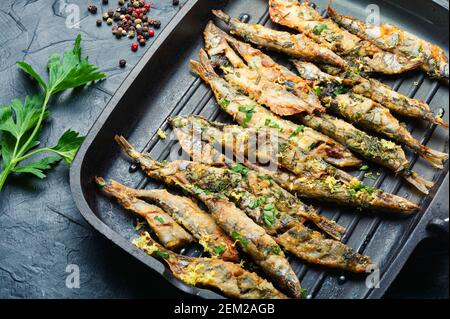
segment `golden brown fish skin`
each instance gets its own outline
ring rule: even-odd
[[[295,144],[278,135],[276,140],[269,138],[261,139],[257,149],[250,147],[252,139],[260,138],[262,133],[266,135],[268,131],[248,129],[233,125],[227,125],[219,123],[212,123],[200,117],[190,116],[189,120],[197,122],[196,126],[202,133],[200,138],[209,143],[217,143],[222,147],[231,151],[239,158],[248,158],[249,153],[262,163],[276,163],[293,173],[286,173],[280,170],[262,169],[257,165],[245,162],[250,167],[271,176],[279,185],[288,190],[293,191],[304,197],[308,197],[335,202],[346,205],[375,210],[390,210],[394,212],[411,212],[419,207],[403,198],[385,193],[380,190],[365,186],[356,178],[320,160],[304,154]],[[261,145],[263,140],[268,142]],[[276,134],[276,130],[269,133]]]
[[[295,219],[301,221],[305,219],[312,222],[319,228],[335,239],[340,240],[345,229],[332,220],[318,214],[313,207],[308,206],[274,182],[270,176],[246,169],[245,178],[232,173],[234,182],[230,182],[230,170],[222,170],[222,175],[212,174],[201,165],[191,175],[196,177],[190,182],[201,188],[211,191],[210,187],[216,183],[211,182],[211,176],[220,181],[222,185],[227,185],[220,191],[224,194],[249,215],[254,220],[265,228],[270,234],[282,231],[291,225]],[[202,127],[197,127],[195,119],[191,121],[185,118],[177,117],[170,120],[176,135],[185,152],[194,158],[196,162],[208,164],[223,164],[232,167],[236,167],[235,163],[230,162],[209,144],[201,142]],[[259,203],[262,198],[265,204],[273,203],[280,214],[277,219],[270,223],[264,218],[264,214],[255,203]],[[195,150],[204,156],[197,156],[190,145],[198,143]],[[201,149],[209,149],[206,153]]]
[[[425,120],[446,128],[450,127],[441,117],[435,116],[426,102],[417,99],[411,98],[393,90],[388,86],[379,81],[372,79],[358,78],[358,83],[352,87],[352,91],[365,96],[385,106],[394,112],[403,116],[413,118],[417,118]]]
[[[213,14],[228,25],[232,34],[235,34],[256,45],[262,46],[275,51],[287,54],[293,57],[300,58],[308,61],[312,61],[334,65],[343,68],[347,65],[346,61],[327,48],[321,46],[303,34],[299,34],[295,35],[287,32],[270,29],[258,24],[249,24],[243,23],[236,19],[232,18],[220,10],[212,10]]]
[[[181,225],[191,233],[211,256],[219,257],[225,260],[230,261],[239,262],[240,258],[237,250],[234,246],[234,241],[224,233],[222,229],[217,225],[211,215],[204,211],[191,199],[186,197],[174,195],[163,189],[141,190],[132,189],[133,195],[139,198],[149,200],[155,203],[171,215],[174,220]]]
[[[423,179],[415,173],[404,175],[407,170],[408,161],[401,147],[396,145],[391,142],[373,137],[359,130],[350,124],[329,116],[323,114],[321,119],[320,116],[299,116],[302,123],[323,133],[345,145],[352,150],[357,152],[366,158],[371,159],[384,166],[392,169],[397,173],[402,172],[406,180],[408,181],[426,195],[433,184]],[[404,139],[414,146],[416,150],[420,150],[422,156],[436,166],[442,165],[442,161],[446,159],[446,155],[442,153],[433,151],[423,146],[419,146],[420,142],[413,140],[408,131],[402,129]],[[258,66],[262,69],[266,69],[267,71],[259,73],[260,78],[269,73],[273,74],[268,79],[280,78],[282,83],[285,76],[293,77],[293,74],[282,68],[277,68],[270,64],[266,64],[260,63]],[[367,126],[381,130],[377,125],[366,122],[371,122],[371,116],[366,117],[364,123],[358,118],[352,115],[352,110],[347,108],[336,108],[344,116]],[[388,110],[380,106],[374,110],[392,125],[400,127],[397,120],[390,114]],[[200,57],[202,65],[207,65],[207,58],[201,52]],[[235,84],[245,91],[246,84],[236,80]],[[340,136],[330,128],[334,126],[341,128]],[[267,98],[263,98],[258,101],[263,102],[269,107],[268,103],[273,102]],[[316,124],[324,121],[326,128]],[[252,59],[252,63],[256,63],[261,60]],[[265,91],[261,91],[261,96],[267,95]],[[304,150],[304,146],[299,143],[300,148]],[[281,106],[283,106],[284,100],[280,100]],[[221,41],[216,41],[213,43],[218,43]],[[251,106],[253,111],[254,105]],[[360,142],[364,139],[364,143]],[[367,100],[373,105],[371,101]]]
[[[301,289],[299,281],[277,243],[267,234],[263,228],[259,226],[242,211],[222,195],[215,193],[210,194],[189,183],[183,171],[194,162],[178,161],[167,164],[160,163],[153,160],[147,155],[141,154],[134,149],[132,145],[127,142],[125,138],[116,135],[116,140],[126,153],[132,158],[139,162],[143,171],[150,177],[163,182],[168,185],[179,187],[197,198],[205,204],[218,225],[231,237],[235,239],[244,252],[250,255],[255,262],[257,264],[284,290],[288,291],[291,295],[297,298],[301,296]]]
[[[255,273],[244,270],[239,264],[228,262],[215,258],[198,258],[179,255],[165,249],[151,239],[149,233],[143,233],[140,237],[134,240],[133,244],[140,249],[149,254],[163,260],[169,267],[175,277],[189,285],[216,288],[220,290],[227,297],[243,299],[286,299],[287,297],[276,289],[271,283],[260,277]]]
[[[400,55],[384,51],[367,41],[363,40],[344,29],[342,29],[332,20],[327,18],[323,18],[316,10],[309,6],[307,1],[300,3],[295,0],[269,0],[269,10],[272,21],[291,28],[295,29],[313,39],[322,45],[336,52],[347,60],[349,66],[357,67],[366,72],[377,72],[387,74],[399,74],[416,68],[420,65],[420,61],[412,61]]]
[[[303,226],[297,226],[290,229],[285,233],[277,237],[276,240],[284,249],[297,256],[302,255],[304,259],[313,264],[320,264],[324,266],[335,267],[351,271],[357,273],[365,273],[372,262],[370,257],[359,254],[349,247],[337,241],[323,238],[321,234]]]
[[[331,223],[315,213],[312,209],[300,202],[296,197],[277,185],[275,181],[268,175],[249,170],[241,173],[241,178],[238,184],[230,182],[229,171],[223,170],[220,177],[215,168],[213,173],[210,168],[198,163],[193,163],[183,171],[186,175],[185,179],[206,191],[217,191],[216,180],[225,181],[229,190],[224,189],[220,191],[248,214],[256,223],[275,236],[279,234],[275,239],[282,247],[301,259],[314,264],[342,269],[354,272],[363,272],[371,262],[369,257],[358,254],[337,240],[324,239],[320,233],[307,229],[298,219],[294,220],[289,216],[297,214],[311,221],[311,213],[319,218],[315,225],[325,222],[325,228],[337,233],[339,240],[342,232]],[[186,145],[183,140],[190,137],[177,128],[176,130],[177,136],[181,136],[181,144]],[[270,217],[273,213],[276,217],[273,222],[268,223],[266,213]],[[254,197],[250,196],[243,190],[250,190]],[[297,236],[299,233],[308,235],[308,237]],[[309,208],[312,212],[305,214]],[[205,162],[211,163],[206,157]],[[214,156],[215,160],[220,156]]]
[[[411,60],[418,60],[422,63],[420,68],[432,77],[442,80],[448,84],[449,80],[449,69],[448,58],[445,53],[441,48],[426,41],[414,35],[395,26],[385,23],[377,26],[368,24],[353,17],[341,15],[332,8],[330,0],[328,11],[333,20],[348,31],[366,40],[387,51],[402,55]]]
[[[176,161],[164,164],[155,162],[152,167],[142,167],[151,177],[163,181],[167,184],[180,187],[196,196],[205,203],[219,225],[239,242],[242,248],[283,287],[288,287],[290,291],[297,292],[295,281],[283,260],[276,257],[283,256],[278,246],[273,245],[272,238],[267,236],[266,230],[271,229],[265,220],[269,211],[277,214],[272,216],[284,221],[276,225],[274,236],[280,231],[285,244],[292,250],[294,241],[298,241],[299,247],[293,251],[298,257],[304,260],[329,267],[336,267],[352,271],[359,271],[358,267],[343,263],[343,258],[353,251],[341,243],[337,242],[332,245],[340,248],[333,251],[336,255],[325,258],[323,263],[317,256],[323,248],[330,245],[327,241],[320,243],[320,233],[312,232],[314,240],[299,241],[298,238],[290,238],[292,233],[282,231],[294,227],[300,231],[306,231],[306,227],[296,220],[289,219],[289,215],[276,211],[288,202],[277,206],[273,199],[253,196],[248,194],[245,190],[251,182],[245,180],[244,175],[220,168],[206,165],[200,163],[184,161]],[[240,210],[225,198],[228,197],[240,205],[245,212],[255,220],[256,224]],[[127,151],[135,156],[135,152],[130,151],[131,146],[122,139],[121,143]],[[260,180],[256,173],[249,172],[254,180]],[[370,261],[369,257],[359,256],[361,261]],[[364,268],[366,263],[361,263],[359,268]],[[275,199],[281,202],[281,194]],[[146,157],[143,163],[149,164]],[[253,204],[258,200],[258,205]],[[264,213],[260,212],[263,207]],[[265,188],[261,183],[260,187]],[[340,254],[345,251],[345,255]],[[277,272],[278,267],[281,272]]]
[[[392,116],[388,109],[381,105],[367,98],[355,93],[342,93],[337,95],[333,93],[325,95],[320,94],[322,102],[336,113],[342,116],[351,123],[371,131],[374,131],[388,138],[404,144],[410,147],[437,168],[443,168],[443,163],[448,157],[447,155],[430,149],[422,144],[416,139],[409,132],[396,118]],[[320,105],[318,97],[304,80],[285,68],[276,63],[269,57],[258,50],[253,48],[249,45],[238,41],[228,35],[227,40],[249,65],[253,69],[257,70],[260,75],[270,81],[282,84],[288,89],[300,84],[301,89],[291,91],[296,95],[303,100],[313,101],[312,103]],[[328,84],[333,88],[339,78],[334,78],[337,80]]]
[[[406,117],[422,119],[439,125],[448,129],[448,124],[443,121],[442,118],[435,116],[426,102],[416,99],[408,97],[396,91],[379,81],[371,78],[365,78],[351,72],[339,72],[339,76],[331,75],[322,71],[315,65],[311,63],[298,60],[291,60],[303,79],[313,82],[317,84],[324,83],[343,83],[349,86],[354,93],[360,94],[381,104],[395,113]]]
[[[301,289],[299,281],[280,248],[273,238],[267,234],[263,228],[259,226],[233,204],[223,197],[215,195],[210,195],[202,194],[198,196],[208,208],[219,224],[230,236],[237,238],[239,244],[243,251],[250,255],[255,262],[275,281],[280,288],[287,291],[291,295],[297,298],[301,297]]]
[[[117,182],[111,181],[108,185],[103,178],[97,176],[96,181],[98,186],[99,185],[104,193],[109,195],[115,197],[124,208],[132,211],[145,219],[150,227],[155,233],[164,246],[172,250],[176,250],[192,242],[193,242],[193,237],[180,226],[172,217],[159,207],[150,204],[140,199],[134,194],[134,190],[127,187]]]
[[[227,81],[243,90],[251,97],[261,104],[270,105],[271,111],[280,116],[287,116],[307,112],[307,113],[322,112],[326,109],[319,103],[312,106],[285,89],[282,85],[269,81],[255,70],[250,69],[231,48],[228,44],[218,28],[211,28],[209,24],[204,33],[205,43],[205,47],[208,53],[212,58],[216,59],[225,74]],[[221,58],[223,54],[227,58]]]
[[[310,63],[306,63],[299,61],[294,61],[294,64],[298,70],[301,76],[311,80],[315,79],[317,88],[322,102],[335,113],[340,115],[349,122],[364,129],[378,133],[390,139],[404,144],[413,150],[435,167],[442,169],[444,163],[448,158],[447,154],[433,150],[423,145],[416,139],[411,134],[390,112],[388,108],[366,97],[353,92],[360,91],[361,84],[371,81],[358,76],[348,76],[343,78],[326,74]],[[374,81],[374,89],[388,91],[384,86],[378,86]],[[352,91],[346,94],[348,85]],[[352,87],[354,83],[358,84]]]
[[[247,96],[240,93],[227,82],[216,74],[205,52],[201,50],[200,55],[201,64],[195,61],[191,61],[191,69],[197,74],[211,87],[220,106],[224,111],[234,118],[241,126],[254,128],[267,127],[265,123],[277,123],[282,131],[296,141],[301,148],[322,158],[326,161],[338,167],[349,167],[361,165],[361,161],[354,156],[340,144],[323,134],[309,128],[297,125],[290,121],[282,119],[258,104]],[[251,118],[241,109],[250,105],[254,106]],[[309,145],[316,145],[318,146],[310,150]]]
[[[304,116],[298,119],[310,127],[317,129],[345,145],[350,149],[358,153],[367,159],[372,161],[393,171],[400,175],[411,184],[424,194],[428,194],[430,189],[433,187],[433,183],[425,180],[416,173],[408,169],[409,163],[402,148],[394,143],[377,137],[371,136],[364,132],[356,128],[352,125],[344,121],[324,113],[322,116]]]
[[[352,93],[346,93],[333,96],[323,96],[322,101],[331,109],[336,113],[340,115],[350,122],[364,129],[378,133],[390,139],[404,144],[416,152],[436,168],[443,169],[443,164],[448,158],[447,154],[433,150],[423,145],[411,135],[406,126],[402,125],[396,118],[392,116],[388,109],[373,101],[358,94]]]

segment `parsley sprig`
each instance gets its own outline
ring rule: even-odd
[[[37,148],[40,143],[38,139],[45,120],[49,115],[48,104],[52,96],[57,93],[84,85],[91,82],[105,78],[105,74],[99,71],[98,67],[89,63],[87,57],[82,59],[81,54],[81,37],[79,34],[72,50],[67,50],[62,57],[56,53],[50,56],[48,62],[48,83],[35,71],[31,65],[23,61],[17,62],[18,67],[37,81],[43,90],[42,94],[30,97],[28,96],[22,101],[18,99],[13,100],[10,104],[0,107],[0,152],[1,156],[0,187],[1,191],[9,175],[13,173],[21,174],[26,173],[31,174],[41,179],[46,177],[45,172],[61,160],[70,165],[84,138],[72,130],[67,130],[60,138],[55,146]],[[33,156],[45,152],[54,154],[30,163],[22,164],[22,162]]]

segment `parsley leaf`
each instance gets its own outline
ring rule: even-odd
[[[158,251],[160,250],[156,251],[155,252],[154,254],[159,257],[165,259],[169,259],[170,257],[169,253],[164,251]]]
[[[72,163],[76,153],[84,140],[84,137],[79,135],[80,134],[76,132],[71,130],[67,130],[61,137],[58,142],[56,146],[48,150],[57,154],[63,158],[65,162],[69,165]]]
[[[240,243],[241,245],[246,246],[248,245],[248,240],[243,237],[239,232],[234,230],[235,231],[232,231],[231,237],[236,241]]]
[[[322,24],[315,26],[313,29],[314,34],[318,35],[322,35],[321,34],[325,29],[327,29],[327,25],[323,24]]]
[[[296,129],[295,131],[290,134],[289,138],[292,138],[298,135],[299,133],[304,131],[305,126],[303,125],[299,125]]]
[[[81,58],[81,36],[78,35],[72,50],[67,50],[62,57],[58,54],[51,55],[48,61],[48,83],[29,64],[23,61],[17,62],[17,66],[37,81],[44,91],[44,94],[31,97],[27,96],[23,102],[17,99],[13,100],[10,104],[0,108],[0,145],[2,158],[0,176],[0,192],[10,173],[27,173],[32,174],[39,178],[46,178],[44,171],[49,169],[62,158],[70,166],[76,153],[84,138],[76,132],[69,130],[62,135],[55,147],[51,148],[46,147],[35,149],[40,143],[38,139],[44,120],[48,117],[49,113],[47,108],[50,98],[56,93],[69,89],[84,85],[93,81],[102,79],[107,76],[99,71],[98,67],[88,62],[88,58]],[[37,161],[22,165],[21,162],[41,152],[50,152],[58,155],[58,157],[50,156]]]
[[[244,176],[247,176],[248,172],[248,168],[243,165],[239,163],[240,164],[238,164],[231,168],[231,171],[238,173]]]
[[[51,156],[44,158],[35,162],[28,164],[21,165],[14,168],[13,169],[14,172],[19,173],[27,173],[32,174],[39,178],[39,179],[43,179],[47,176],[44,173],[45,170],[49,170],[50,169],[61,160],[61,158],[56,156]]]
[[[213,249],[214,253],[217,255],[222,255],[225,251],[226,249],[224,245],[217,245],[219,246],[215,246]]]

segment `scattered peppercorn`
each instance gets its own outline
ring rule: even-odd
[[[102,4],[107,5],[109,1],[107,0],[102,0]]]
[[[131,49],[134,53],[135,52],[138,50],[138,43],[134,42],[131,44]]]
[[[179,0],[173,0],[173,6],[178,6],[179,4]]]
[[[143,38],[139,41],[139,45],[141,46],[145,46],[146,42],[147,41]]]
[[[135,8],[139,8],[139,2],[138,1],[134,1],[133,3],[133,7]]]
[[[148,34],[150,37],[154,37],[155,33],[156,32],[152,29],[151,28],[148,32]]]
[[[108,16],[112,18],[114,13],[115,12],[111,9],[107,11]]]
[[[112,25],[113,21],[111,18],[108,18],[106,22],[107,22],[108,25]]]
[[[88,11],[93,14],[96,14],[97,12],[97,7],[94,5],[92,4],[88,6]]]
[[[119,65],[122,69],[123,68],[126,66],[126,62],[127,63],[125,59],[120,59],[119,61]]]
[[[118,4],[119,2],[119,6],[120,4],[121,6],[125,4],[125,1],[123,0],[119,0]]]
[[[97,19],[96,22],[96,24],[99,28],[102,24],[102,20],[101,19]]]
[[[159,20],[154,19],[150,19],[148,20],[149,24],[158,29],[161,27],[161,21]]]

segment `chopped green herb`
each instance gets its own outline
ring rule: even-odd
[[[260,203],[260,200],[253,200],[249,203],[248,207],[252,209],[254,209],[258,207],[259,207]]]
[[[230,169],[236,173],[238,173],[244,176],[247,176],[248,172],[248,168],[243,165],[239,163]]]
[[[243,121],[246,123],[250,122],[252,118],[254,113],[255,113],[254,108],[257,105],[255,104],[249,104],[251,105],[243,106],[242,106],[238,108],[240,112],[245,112],[246,114]]]
[[[225,252],[226,248],[224,245],[217,245],[219,246],[215,246],[213,249],[214,253],[217,255],[221,255]]]
[[[96,182],[97,186],[102,187],[102,188],[106,186],[106,182],[102,179],[96,179]]]
[[[303,288],[301,288],[300,295],[301,295],[301,299],[306,299],[308,295],[307,289]]]
[[[273,203],[268,203],[270,204],[266,204],[263,209],[263,220],[267,226],[272,226],[275,222],[277,211]]]
[[[319,86],[315,86],[313,89],[315,94],[318,96],[320,96],[322,93],[323,88]]]
[[[248,245],[248,240],[243,237],[238,231],[233,231],[231,235],[232,239],[240,243],[241,245],[246,246]]]
[[[348,90],[344,88],[339,88],[335,90],[334,89],[333,93],[335,96],[348,93]]]
[[[370,172],[369,172],[365,174],[364,173],[364,177],[374,180],[375,180],[378,178],[375,176]]]
[[[367,171],[369,168],[369,166],[367,165],[362,165],[359,170],[362,171]]]
[[[163,218],[159,216],[155,216],[155,220],[156,220],[162,224],[166,223],[165,222]]]
[[[156,251],[155,250],[155,254],[159,257],[165,259],[169,259],[170,257],[169,253],[168,252],[158,251],[160,250]]]
[[[281,252],[281,250],[279,246],[277,245],[273,245],[272,247],[272,251],[274,254],[279,255]]]
[[[210,195],[211,193],[210,191],[202,189],[202,188],[195,186],[194,187],[193,185],[192,190],[195,193],[193,194],[200,195]]]
[[[322,35],[321,34],[325,29],[327,29],[327,26],[325,24],[321,24],[319,25],[314,27],[313,30],[314,34],[318,35]]]
[[[265,126],[272,128],[273,128],[277,129],[281,131],[280,125],[276,122],[270,119],[266,119],[265,122]]]
[[[299,133],[304,131],[305,126],[303,125],[299,125],[294,132],[293,131],[289,137],[290,138],[292,138],[298,135]]]
[[[223,108],[227,108],[231,102],[229,102],[231,101],[225,98],[222,99],[218,101],[220,102],[218,102],[221,107]]]

